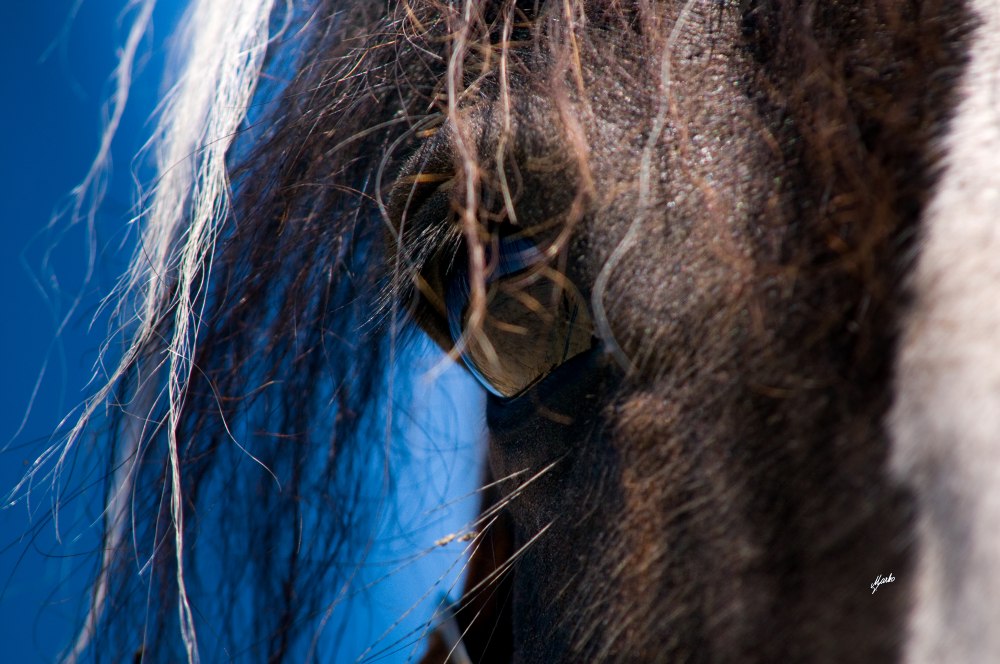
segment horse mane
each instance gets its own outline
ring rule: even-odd
[[[351,586],[392,490],[389,442],[397,432],[394,400],[406,400],[406,379],[393,370],[414,337],[400,291],[409,280],[387,264],[382,176],[399,168],[399,145],[443,114],[435,98],[448,67],[425,44],[468,29],[455,9],[434,3],[385,16],[365,2],[316,1],[306,11],[264,0],[250,2],[194,0],[174,47],[176,80],[168,92],[151,142],[158,175],[137,219],[142,232],[131,268],[116,293],[122,359],[87,403],[72,430],[35,463],[19,490],[50,477],[57,496],[81,453],[92,467],[105,468],[102,550],[85,619],[66,661],[85,655],[117,662],[135,655],[155,661],[198,661],[204,651],[276,661],[312,655],[334,608],[358,592]],[[132,25],[130,43],[147,31],[154,0],[145,0]],[[397,57],[421,51],[412,71],[396,71]],[[104,141],[109,144],[117,125],[110,123]],[[405,34],[407,21],[424,34]],[[81,445],[92,434],[101,445]]]
[[[120,361],[62,443],[45,452],[25,481],[34,483],[47,471],[56,487],[78,454],[101,454],[106,474],[103,547],[86,621],[66,660],[75,661],[86,651],[117,662],[138,650],[156,661],[200,658],[195,613],[220,616],[218,642],[232,654],[260,650],[280,660],[301,630],[300,617],[322,613],[321,599],[343,583],[353,568],[343,562],[350,537],[364,538],[361,482],[381,450],[377,442],[392,427],[365,417],[382,406],[385,325],[370,320],[380,281],[370,261],[379,224],[357,224],[373,211],[363,168],[352,167],[353,156],[334,149],[327,157],[326,181],[337,180],[336,194],[320,198],[305,190],[291,197],[281,184],[297,166],[280,157],[282,132],[259,129],[271,122],[292,134],[292,109],[251,106],[266,94],[283,95],[284,84],[261,84],[262,72],[289,73],[287,46],[339,44],[318,66],[304,68],[286,87],[296,96],[328,74],[335,78],[310,94],[362,96],[363,82],[355,78],[353,94],[338,78],[363,48],[365,23],[322,7],[315,16],[275,11],[272,2],[194,2],[178,42],[177,80],[168,94],[153,141],[159,175],[139,217],[143,230],[132,267],[119,289],[117,314],[125,341]],[[374,102],[364,99],[353,107],[363,112],[341,124],[343,131],[328,148],[360,131]],[[231,173],[229,164],[239,153],[275,167]],[[144,2],[128,38],[133,44],[146,29],[154,1]],[[100,426],[106,433],[97,449],[80,448],[85,433]],[[239,202],[245,190],[262,187],[252,205]],[[283,217],[269,216],[289,198]],[[110,123],[103,143],[109,143],[117,124]],[[302,207],[301,194],[316,204]],[[360,448],[362,438],[377,443]]]

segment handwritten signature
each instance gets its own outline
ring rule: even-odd
[[[873,595],[881,584],[891,583],[895,581],[895,577],[890,573],[887,577],[883,577],[880,575],[878,575],[875,582],[870,585]]]

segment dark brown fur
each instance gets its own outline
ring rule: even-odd
[[[490,401],[491,463],[496,477],[560,460],[553,471],[509,503],[517,543],[524,545],[545,526],[545,536],[530,545],[514,569],[513,636],[517,661],[887,661],[897,655],[907,598],[905,584],[882,596],[871,596],[864,580],[882,570],[908,570],[909,500],[886,478],[887,441],[883,426],[902,279],[917,217],[932,178],[929,142],[945,121],[950,69],[961,62],[951,32],[962,26],[962,15],[945,15],[933,3],[868,6],[753,3],[743,8],[698,6],[676,46],[669,125],[657,147],[655,192],[637,244],[617,268],[606,295],[610,328],[635,367],[614,390],[601,383],[608,357],[573,375],[558,371],[514,405]],[[659,93],[654,57],[680,5],[641,14],[636,34],[583,29],[579,52],[585,92],[567,91],[571,111],[586,130],[587,205],[573,231],[566,269],[578,284],[591,284],[634,218],[644,215],[637,205],[638,164]],[[528,84],[518,139],[528,151],[551,140],[534,133],[561,127],[560,115]],[[517,217],[523,226],[552,218],[536,204],[585,186],[550,176],[522,192]],[[495,152],[489,143],[479,151],[484,160]]]

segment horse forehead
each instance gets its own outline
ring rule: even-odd
[[[732,199],[748,197],[747,184],[759,181],[767,133],[746,90],[746,80],[757,71],[741,38],[738,10],[723,11],[710,3],[696,3],[697,9],[680,21],[675,12],[660,20],[661,25],[644,33],[588,29],[573,53],[575,61],[550,63],[517,82],[511,103],[519,169],[541,173],[534,185],[547,191],[531,193],[565,199],[567,187],[588,187],[588,219],[604,244],[614,240],[616,227],[629,224],[642,206],[656,208],[644,218],[662,229],[704,215],[704,200],[697,192],[712,188]],[[496,101],[478,115],[485,138],[480,149],[486,162],[494,158],[502,133],[503,102]],[[571,168],[552,169],[552,162],[571,163]],[[553,76],[563,79],[553,92]],[[598,246],[595,261],[605,260]]]
[[[666,78],[659,58],[649,56],[619,57],[612,66],[634,73],[627,79],[607,73],[615,70],[598,66],[581,119],[587,135],[586,167],[593,187],[587,212],[574,230],[573,259],[567,269],[589,292],[603,270],[610,270],[604,292],[591,294],[608,302],[609,327],[633,356],[644,346],[648,362],[659,370],[679,358],[668,357],[683,348],[689,351],[692,338],[718,338],[719,325],[734,322],[722,313],[741,307],[748,282],[756,276],[750,266],[769,232],[760,222],[776,193],[773,184],[788,166],[768,141],[774,118],[764,117],[742,84],[755,66],[743,50],[735,24],[722,27],[696,18],[683,31],[691,37],[679,41],[668,56],[677,61]],[[706,344],[703,351],[710,355],[719,351]],[[693,363],[702,363],[694,355],[686,354]]]

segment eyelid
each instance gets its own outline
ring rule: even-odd
[[[548,266],[545,253],[523,236],[496,236],[487,247],[486,286],[497,285],[488,292],[486,327],[470,335],[465,326],[471,287],[466,269],[459,267],[447,280],[445,303],[448,333],[466,368],[490,393],[504,401],[515,399],[575,356],[594,347],[593,327],[588,305],[577,288],[561,273]],[[550,288],[560,296],[549,305],[537,288]],[[525,313],[530,318],[518,318],[517,310]],[[510,335],[522,335],[512,343]]]
[[[505,277],[525,270],[544,261],[544,255],[532,241],[516,237],[501,237],[498,241],[498,258],[495,262],[496,267],[485,277],[487,286]],[[469,300],[471,289],[466,270],[462,269],[451,280],[446,297],[449,330],[454,340],[461,338],[463,325],[462,316],[463,305]],[[487,255],[486,264],[493,264],[492,256]],[[493,249],[487,244],[487,254]]]

